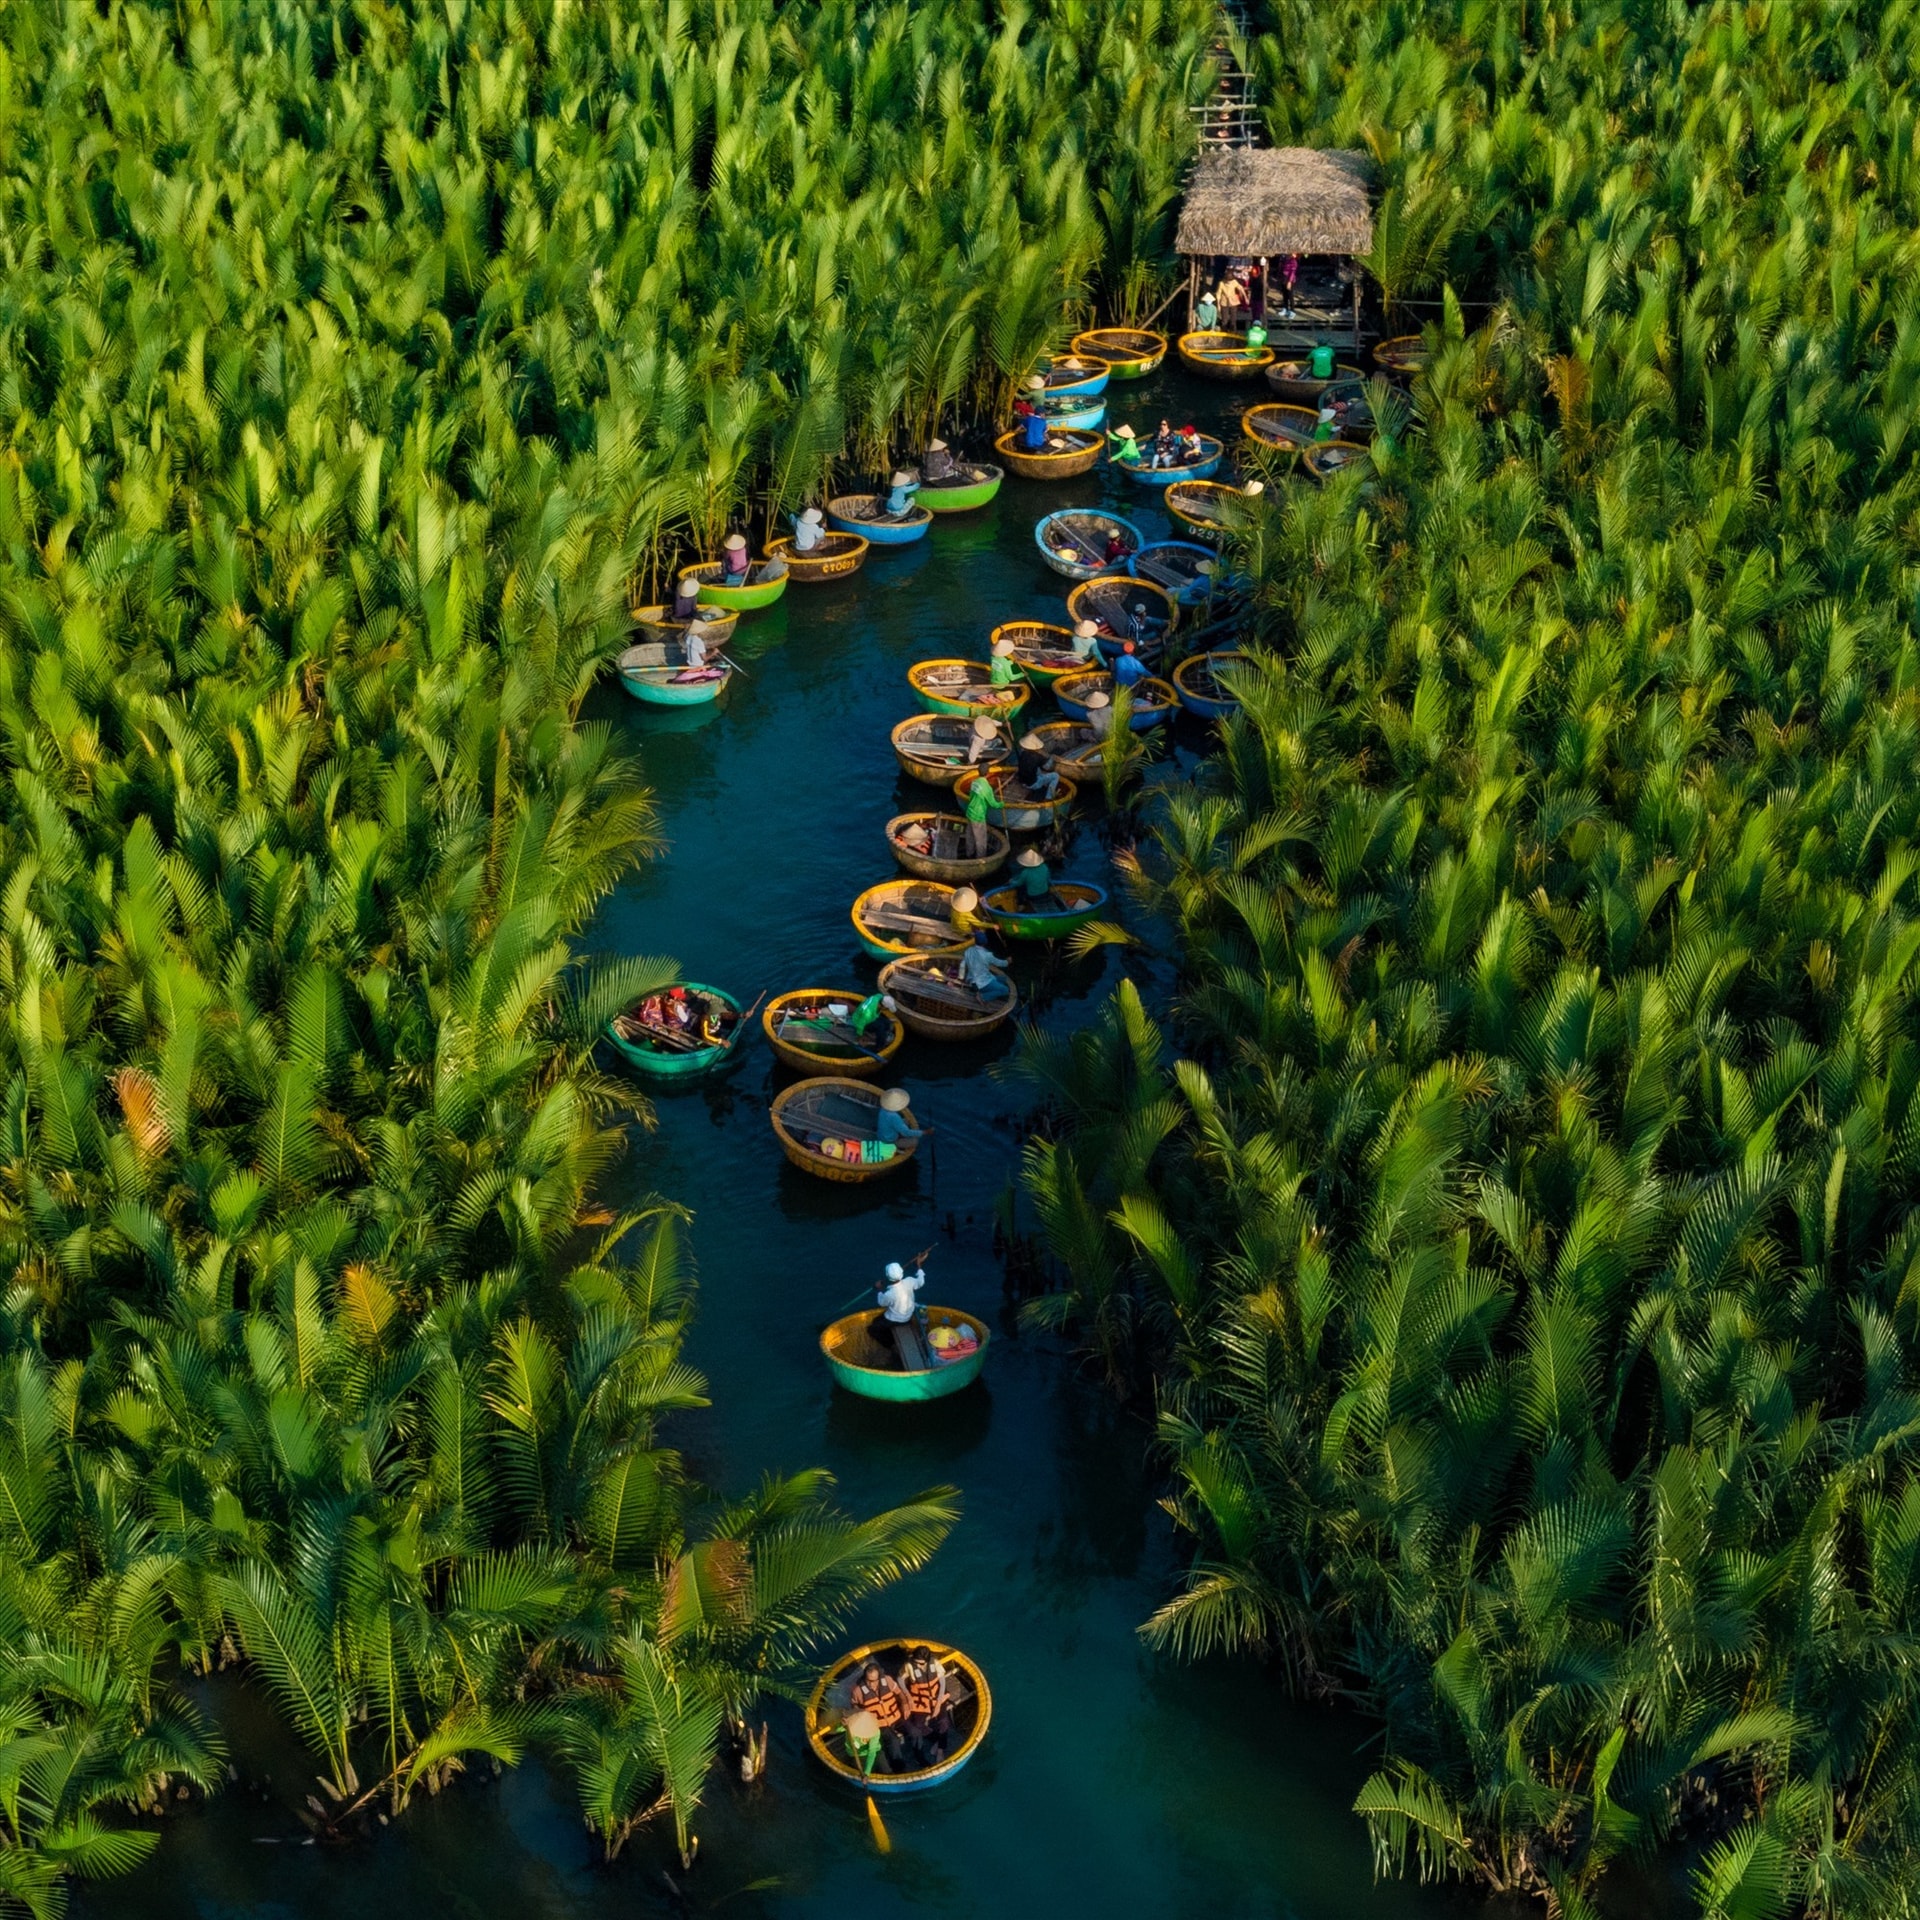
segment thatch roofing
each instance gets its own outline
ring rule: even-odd
[[[1284,149],[1219,149],[1203,152],[1187,191],[1177,231],[1176,250],[1183,255],[1283,256],[1289,254],[1365,254],[1372,246],[1369,157],[1358,150]]]

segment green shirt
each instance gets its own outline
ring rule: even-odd
[[[1032,866],[1019,869],[1018,883],[1030,899],[1037,900],[1046,894],[1052,884],[1048,866],[1043,861]]]
[[[990,685],[995,688],[1002,688],[1011,685],[1015,681],[1017,670],[1015,662],[1010,658],[1004,658],[997,655],[991,660],[990,675]]]
[[[882,995],[876,992],[862,1001],[852,1014],[850,1023],[855,1033],[863,1033],[882,1013]]]
[[[984,778],[976,775],[967,791],[966,802],[966,816],[969,823],[985,825],[996,802],[992,788]]]

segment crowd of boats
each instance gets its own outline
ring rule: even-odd
[[[719,1071],[759,1033],[794,1079],[771,1098],[769,1124],[785,1158],[808,1176],[845,1184],[888,1178],[910,1166],[932,1134],[889,1072],[909,1033],[944,1044],[977,1041],[1011,1021],[1022,1001],[1009,964],[1015,949],[1069,940],[1109,907],[1103,886],[1054,874],[1070,820],[1116,735],[1162,727],[1178,710],[1215,722],[1236,706],[1235,582],[1224,573],[1220,545],[1241,489],[1213,479],[1225,451],[1214,435],[1106,433],[1105,389],[1155,372],[1168,350],[1164,335],[1120,327],[1083,334],[1024,383],[1020,422],[995,439],[996,463],[968,462],[935,440],[918,470],[896,472],[887,490],[839,496],[806,512],[755,561],[735,534],[720,558],[681,569],[675,603],[633,608],[639,640],[619,657],[622,683],[637,699],[670,707],[719,699],[736,670],[724,650],[741,618],[776,601],[791,584],[829,584],[857,573],[871,547],[922,540],[940,515],[978,510],[996,497],[1005,478],[1065,479],[1105,457],[1156,493],[1185,537],[1154,542],[1125,513],[1075,506],[1042,515],[1033,534],[1044,564],[1069,582],[1063,622],[1013,619],[991,629],[985,657],[919,660],[905,674],[917,710],[891,728],[891,747],[903,776],[929,790],[928,802],[889,819],[884,834],[898,874],[861,892],[849,909],[858,943],[880,966],[876,986],[806,985],[744,1004],[730,988],[688,980],[625,1009],[607,1028],[613,1046],[643,1076],[678,1080]],[[854,1649],[824,1675],[806,1710],[808,1740],[826,1767],[877,1792],[928,1787],[958,1771],[985,1736],[992,1709],[986,1678],[956,1649],[900,1642]],[[954,1308],[919,1304],[907,1290],[901,1315],[871,1305],[833,1320],[819,1350],[838,1385],[869,1399],[920,1403],[958,1393],[980,1377],[991,1343],[987,1324]],[[1179,357],[1196,370],[1238,379],[1262,371],[1285,397],[1246,410],[1246,440],[1325,459],[1344,442],[1323,432],[1334,408],[1345,434],[1372,431],[1365,381],[1327,354],[1287,363],[1242,336],[1184,335]],[[924,1652],[940,1677],[940,1734],[908,1737],[913,1677]]]

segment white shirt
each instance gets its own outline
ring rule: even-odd
[[[963,982],[978,991],[994,985],[1001,965],[988,950],[976,944],[968,948],[961,957],[960,971]]]
[[[803,519],[795,521],[795,550],[802,553],[811,551],[821,543],[822,531],[820,524]]]
[[[917,1308],[916,1293],[924,1284],[924,1270],[918,1270],[896,1282],[884,1283],[877,1289],[879,1305],[883,1308],[887,1321],[904,1324],[913,1318]]]
[[[694,670],[704,668],[708,655],[707,644],[694,625],[690,625],[686,631],[683,643],[686,668]]]
[[[1113,723],[1112,709],[1108,707],[1088,709],[1087,722],[1093,732],[1095,739],[1102,741],[1110,737]]]

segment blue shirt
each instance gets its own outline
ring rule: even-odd
[[[1150,677],[1148,668],[1138,655],[1122,653],[1116,658],[1113,669],[1116,687],[1132,687]]]
[[[905,1139],[918,1137],[921,1131],[918,1127],[910,1125],[904,1115],[882,1108],[878,1114],[876,1130],[877,1138],[884,1143],[897,1143]]]

